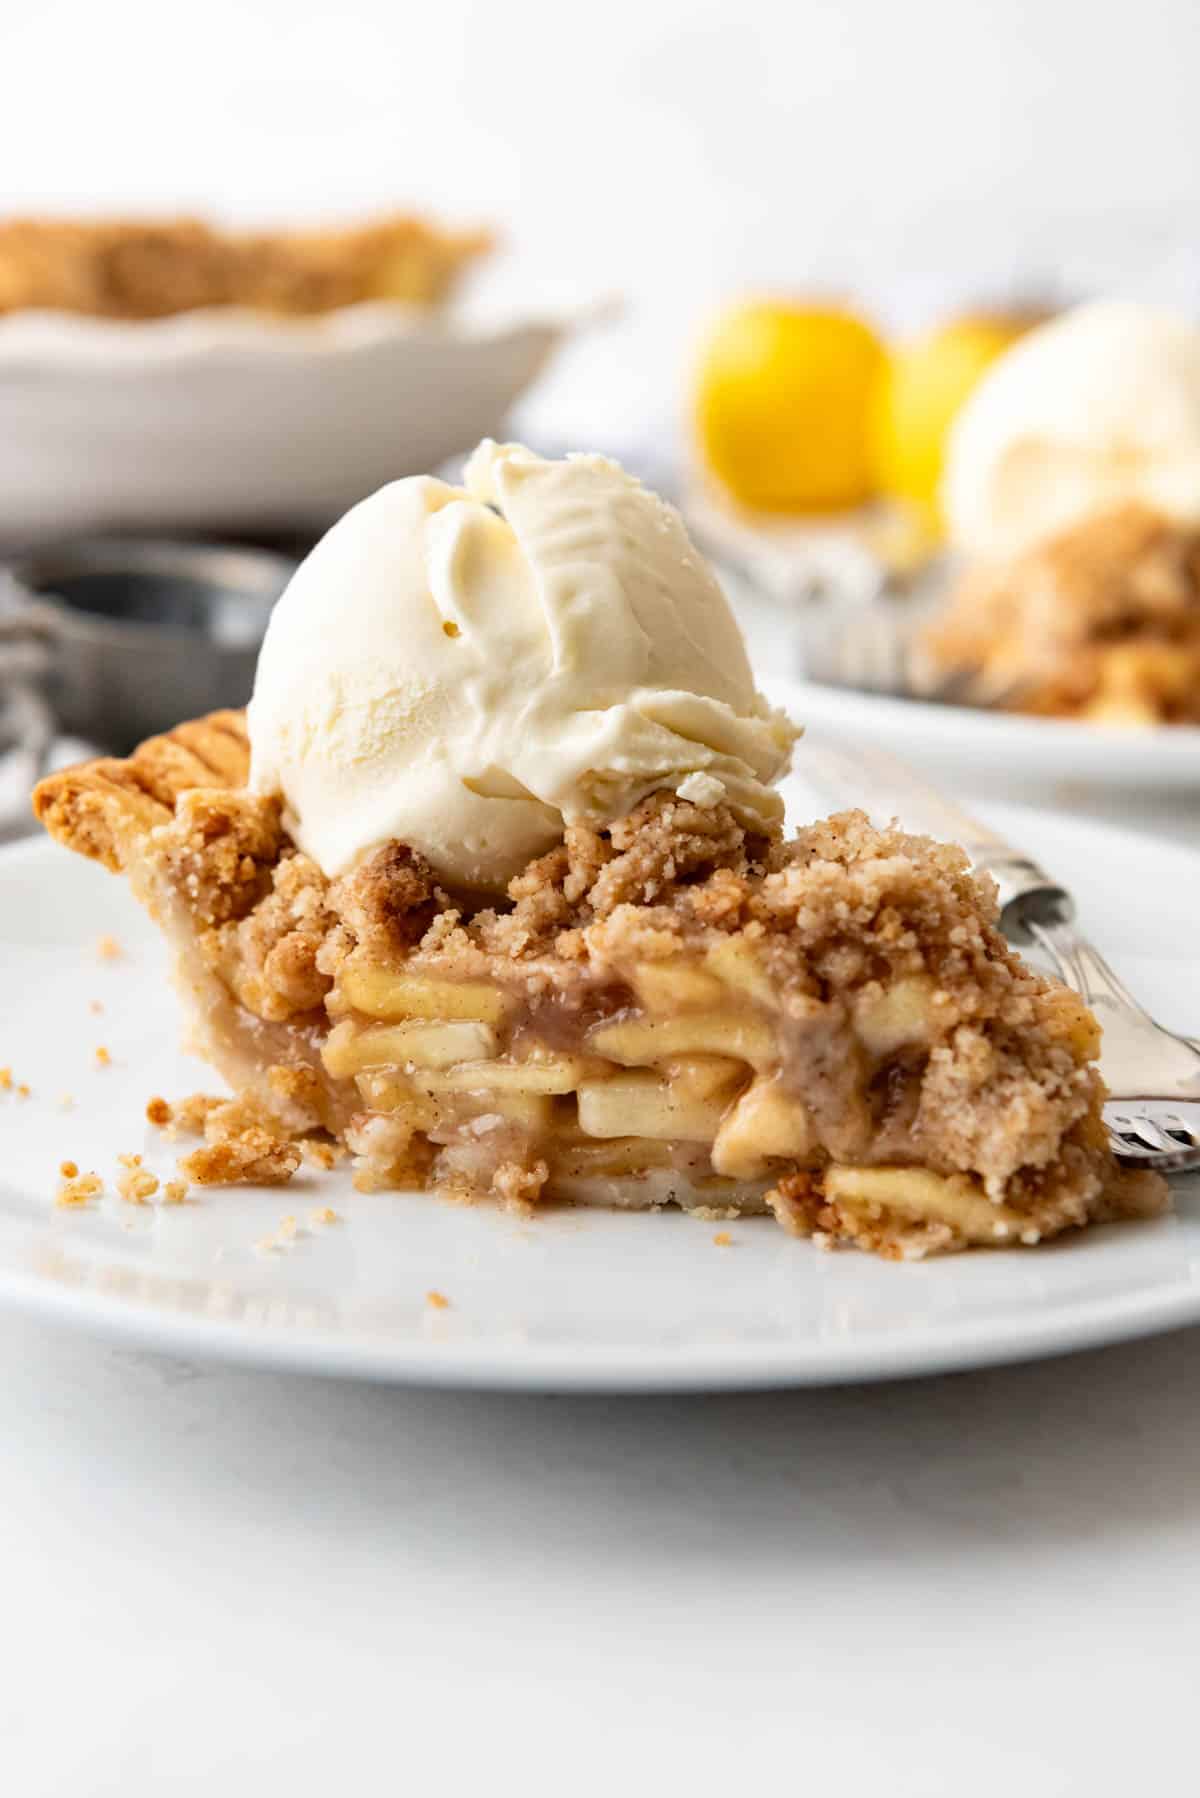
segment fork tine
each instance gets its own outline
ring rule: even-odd
[[[1005,709],[1020,692],[1020,682],[990,674],[974,663],[948,668],[932,662],[919,638],[920,618],[905,610],[903,598],[882,593],[869,602],[840,607],[834,602],[827,602],[824,617],[810,617],[804,634],[803,663],[809,677],[822,683],[938,704],[965,705],[981,709]]]
[[[1163,1130],[1154,1120],[1148,1117],[1140,1117],[1132,1131],[1138,1140],[1159,1151],[1174,1153],[1180,1148],[1180,1144]]]
[[[1109,1127],[1108,1133],[1113,1151],[1121,1160],[1135,1159],[1144,1160],[1155,1158],[1161,1152],[1144,1143],[1135,1135]]]
[[[1104,1119],[1111,1147],[1117,1159],[1127,1164],[1156,1169],[1164,1173],[1179,1173],[1200,1170],[1200,1105],[1189,1101],[1180,1107],[1178,1102],[1155,1106],[1154,1115],[1139,1101],[1110,1101],[1104,1107]],[[1144,1105],[1154,1107],[1155,1101],[1149,1100]]]

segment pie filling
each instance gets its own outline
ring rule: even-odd
[[[994,895],[959,851],[845,814],[804,828],[789,842],[749,837],[728,812],[657,793],[606,832],[575,828],[511,884],[509,905],[475,911],[440,890],[430,870],[401,843],[386,844],[333,884],[285,836],[276,804],[245,793],[244,726],[230,713],[152,741],[128,761],[89,764],[43,782],[36,807],[54,835],[128,873],[174,942],[197,1043],[243,1095],[297,1137],[324,1128],[352,1151],[360,1187],[425,1187],[527,1207],[551,1200],[728,1211],[770,1210],[788,1230],[905,1257],[977,1243],[1030,1244],[1103,1217],[1162,1209],[1162,1182],[1117,1168],[1102,1129],[1097,1024],[1074,994],[1019,961],[996,928]]]
[[[775,1209],[785,1221],[820,1229],[822,1210],[840,1211],[851,1234],[867,1234],[887,1211],[895,1225],[941,1226],[970,1241],[1039,1240],[1038,1205],[1019,1212],[969,1176],[908,1165],[927,1054],[940,1033],[931,980],[919,975],[857,995],[849,1019],[825,1001],[782,1009],[747,944],[726,936],[697,957],[631,966],[622,982],[609,980],[533,1007],[497,986],[347,965],[329,1004],[338,1019],[322,1049],[323,1067],[335,1080],[353,1080],[361,1106],[345,1133],[372,1185],[422,1182],[517,1197],[587,1197],[588,1182],[633,1181],[654,1172],[654,1196],[705,1208]]]

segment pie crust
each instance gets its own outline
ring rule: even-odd
[[[193,218],[141,221],[16,219],[0,223],[0,312],[45,309],[132,320],[157,318],[204,307],[237,306],[290,315],[318,314],[367,300],[384,299],[429,306],[445,301],[463,268],[491,246],[486,232],[453,233],[412,215],[394,214],[358,226],[311,231],[226,232]]]
[[[553,1199],[636,1208],[672,1203],[713,1216],[768,1210],[789,1230],[902,1258],[979,1243],[1032,1244],[1103,1217],[1151,1214],[1166,1203],[1162,1181],[1116,1167],[1102,1126],[1097,1024],[1073,993],[1020,962],[997,930],[994,893],[957,848],[873,827],[860,812],[816,822],[789,841],[750,837],[728,812],[657,793],[605,832],[576,827],[512,882],[508,907],[471,911],[440,889],[429,867],[403,843],[386,843],[334,884],[288,840],[278,802],[245,791],[249,754],[243,714],[223,711],[148,741],[127,759],[102,759],[53,775],[38,786],[33,809],[55,838],[127,876],[171,940],[196,1047],[226,1076],[242,1106],[285,1138],[327,1132],[354,1154],[359,1186],[423,1186],[525,1208]]]

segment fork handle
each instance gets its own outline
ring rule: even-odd
[[[1159,1026],[1127,988],[1096,947],[1068,922],[1033,922],[1033,935],[1052,957],[1064,983],[1078,993],[1097,1018],[1103,1032],[1102,1073],[1113,1098],[1147,1097],[1193,1099],[1200,1097],[1200,1046]]]

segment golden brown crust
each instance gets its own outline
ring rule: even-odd
[[[101,758],[69,767],[42,780],[34,790],[32,804],[35,815],[59,842],[117,872],[126,868],[130,850],[149,832],[171,819],[180,795],[194,788],[229,789],[243,787],[249,770],[249,745],[243,711],[218,711],[142,743],[128,758]]]
[[[31,309],[48,309],[130,320],[157,318],[204,307],[238,305],[284,315],[313,315],[374,298],[431,306],[446,298],[462,268],[491,246],[487,232],[451,233],[413,215],[395,214],[341,229],[233,233],[192,218],[141,221],[21,219],[0,222],[0,313]]]

